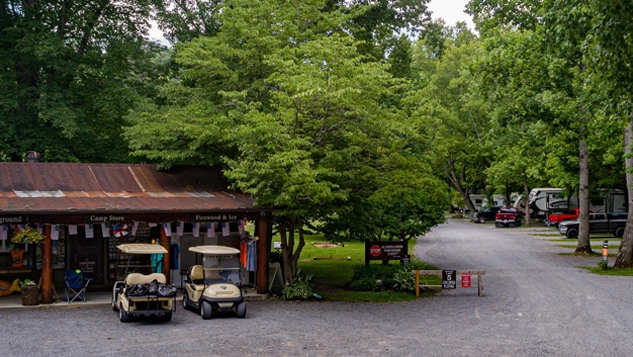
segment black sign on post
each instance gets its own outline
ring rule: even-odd
[[[374,242],[367,240],[365,243],[365,262],[367,266],[370,260],[402,260],[408,253],[407,247],[408,249],[407,241],[374,241]]]
[[[456,271],[454,270],[442,270],[442,288],[445,289],[456,289]]]

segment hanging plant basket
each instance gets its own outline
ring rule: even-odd
[[[23,231],[18,230],[14,231],[11,238],[11,242],[16,243],[40,243],[44,241],[44,237],[37,229],[32,227],[28,227]]]

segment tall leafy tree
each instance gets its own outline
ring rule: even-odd
[[[591,36],[587,42],[589,52],[588,56],[589,72],[593,74],[594,83],[604,91],[601,103],[606,109],[608,116],[612,119],[611,124],[616,127],[624,126],[624,138],[626,178],[628,197],[628,213],[633,212],[633,153],[631,148],[633,144],[633,103],[632,99],[633,73],[630,63],[633,53],[632,39],[633,25],[630,20],[633,15],[633,9],[627,1],[614,1],[592,0],[586,3],[593,15]],[[629,214],[625,231],[614,265],[615,268],[626,268],[633,267],[633,215]]]
[[[391,103],[399,86],[388,71],[388,67],[360,54],[355,39],[344,32],[355,14],[329,8],[321,0],[301,1],[279,0],[260,2],[235,0],[226,2],[219,12],[220,31],[213,37],[202,36],[175,47],[175,62],[183,68],[176,79],[161,88],[162,101],[146,101],[128,116],[135,124],[127,133],[137,154],[159,160],[165,167],[177,162],[221,163],[225,165],[225,173],[239,189],[253,196],[258,204],[278,208],[275,225],[281,237],[285,281],[290,284],[295,279],[298,258],[303,248],[306,224],[315,220],[326,224],[358,208],[364,202],[384,211],[385,204],[370,203],[379,188],[397,179],[402,181],[408,172],[421,166],[416,162],[390,159],[399,158],[400,146],[396,145],[410,130],[404,119],[406,115]],[[431,205],[425,215],[415,217],[418,226],[422,216],[426,230],[443,216]],[[434,180],[427,176],[410,182],[408,190],[422,189]],[[403,198],[407,216],[401,221],[411,224],[415,212]]]
[[[21,160],[23,153],[31,149],[42,152],[42,159],[48,161],[123,161],[127,159],[127,143],[121,137],[124,114],[147,84],[156,78],[156,73],[148,69],[154,48],[145,44],[144,37],[148,29],[150,3],[143,1],[21,1],[8,0],[0,2],[0,114],[0,122],[4,130],[0,134],[0,156],[6,160]],[[113,149],[105,151],[100,147],[109,147]]]
[[[488,166],[488,156],[489,150],[485,148],[488,122],[487,109],[477,90],[478,82],[469,68],[481,54],[480,42],[472,39],[472,34],[466,31],[459,33],[455,41],[456,45],[448,47],[441,58],[435,61],[436,66],[427,83],[421,83],[422,87],[412,92],[407,101],[414,116],[420,120],[419,126],[432,149],[425,153],[430,155],[433,166],[439,168],[439,173],[460,194],[471,211],[475,210],[469,196],[473,188],[481,186],[485,178],[485,170]],[[466,36],[470,41],[458,41],[462,36]]]

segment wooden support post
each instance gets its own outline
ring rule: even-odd
[[[264,217],[260,217],[257,222],[256,227],[256,235],[258,236],[257,247],[257,276],[257,294],[264,294],[268,293],[269,281],[269,257],[271,237],[269,237],[269,223]]]
[[[52,250],[51,229],[51,224],[46,224],[43,229],[44,237],[42,245],[42,269],[41,273],[42,285],[42,304],[49,304],[53,303],[53,296],[52,292],[53,288]],[[35,268],[35,260],[33,263],[33,268]]]
[[[168,253],[163,254],[163,262],[162,271],[166,278],[166,283],[170,285],[170,275],[171,277],[170,270],[170,238],[166,235],[164,227],[160,223],[159,227],[160,237],[159,244],[166,249]]]
[[[419,295],[420,287],[420,271],[418,270],[416,270],[416,285],[415,289],[416,297],[420,296]]]
[[[478,284],[478,294],[481,298],[483,295],[483,291],[482,274],[480,273],[477,274]]]

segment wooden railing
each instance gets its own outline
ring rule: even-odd
[[[442,288],[442,285],[420,285],[420,275],[436,275],[442,278],[442,270],[415,270],[411,271],[416,275],[416,287],[415,291],[417,296],[419,296],[420,287]],[[483,287],[482,276],[485,275],[485,271],[479,270],[456,270],[456,274],[460,283],[462,278],[462,274],[468,274],[472,277],[477,276],[477,281],[478,295],[483,297]],[[457,284],[457,288],[462,288],[461,284]],[[471,281],[471,286],[469,287],[474,287]]]

